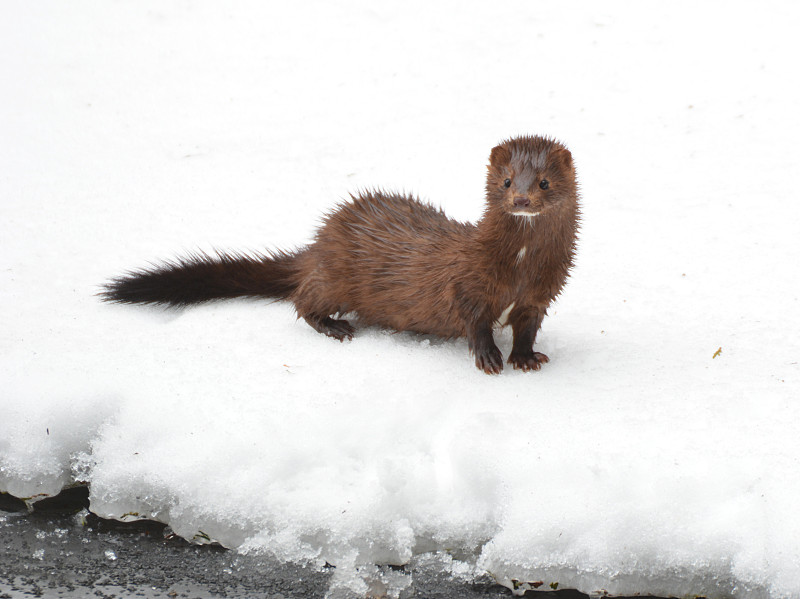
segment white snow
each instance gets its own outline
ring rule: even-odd
[[[103,517],[161,519],[186,539],[216,540],[232,549],[338,566],[331,593],[376,588],[374,565],[436,558],[443,569],[467,577],[487,571],[520,593],[533,581],[594,592],[751,597],[800,597],[800,355],[798,151],[800,91],[796,75],[800,8],[788,2],[553,3],[357,2],[12,2],[0,20],[0,307],[3,313],[0,372],[0,490],[24,497],[55,493],[78,480],[91,484],[91,509]],[[361,328],[349,344],[315,334],[286,304],[237,301],[178,311],[103,305],[94,296],[103,281],[128,269],[197,249],[291,248],[308,241],[321,215],[352,191],[373,186],[412,191],[463,220],[479,218],[488,151],[503,138],[524,133],[553,134],[571,147],[582,183],[584,215],[578,264],[562,297],[545,320],[537,348],[552,359],[538,372],[486,376],[475,368],[465,343]],[[408,579],[395,572],[383,584],[395,595]],[[507,356],[511,336],[504,330],[498,343]]]

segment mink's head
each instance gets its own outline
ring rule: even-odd
[[[530,218],[547,213],[576,199],[577,187],[572,157],[568,149],[556,140],[538,136],[524,136],[506,140],[491,150],[486,187],[489,210],[495,210],[519,218]]]

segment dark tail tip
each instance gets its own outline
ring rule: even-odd
[[[143,304],[179,306],[194,303],[190,301],[180,302],[172,289],[171,293],[169,288],[161,284],[164,278],[157,270],[144,270],[129,273],[123,276],[115,278],[103,285],[101,290],[97,295],[101,301],[105,302],[127,304]]]

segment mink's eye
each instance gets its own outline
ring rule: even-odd
[[[511,180],[510,178],[506,178],[504,182],[504,187],[509,188],[511,184]]]
[[[539,187],[543,190],[545,190],[549,188],[549,181],[546,179],[542,179],[539,184]]]

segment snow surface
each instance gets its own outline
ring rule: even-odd
[[[800,409],[798,277],[800,93],[796,72],[800,7],[790,2],[493,3],[419,2],[23,2],[5,2],[0,28],[0,306],[3,311],[0,436],[0,490],[22,497],[51,494],[78,480],[91,484],[91,509],[103,517],[161,519],[186,539],[213,539],[232,549],[338,566],[330,594],[379,588],[400,592],[405,574],[377,583],[373,564],[400,564],[429,556],[460,577],[487,571],[520,593],[531,580],[594,592],[800,598]],[[485,376],[474,367],[465,343],[368,329],[344,345],[314,333],[286,304],[234,301],[179,312],[105,305],[94,297],[101,282],[125,270],[196,249],[290,248],[307,242],[322,214],[358,187],[412,190],[463,221],[480,216],[485,163],[495,142],[520,133],[554,134],[572,148],[581,177],[585,216],[577,266],[565,292],[545,322],[539,346],[552,360],[539,372]],[[509,352],[510,334],[499,334],[501,350]]]

